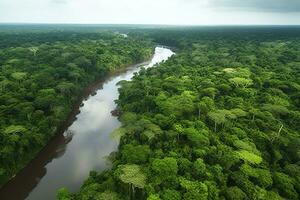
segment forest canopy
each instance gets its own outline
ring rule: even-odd
[[[293,26],[206,27],[147,26],[97,27],[80,27],[44,26],[39,28],[33,25],[26,29],[22,26],[3,26],[0,36],[0,185],[4,184],[29,162],[59,130],[61,126],[79,101],[85,88],[95,81],[103,79],[108,74],[132,64],[148,60],[152,55],[156,44],[169,46],[177,53],[168,60],[149,69],[142,68],[130,81],[121,81],[119,90],[120,96],[116,101],[117,109],[122,126],[113,133],[121,137],[118,151],[111,154],[112,169],[102,172],[93,171],[77,193],[71,193],[65,188],[60,189],[56,197],[61,200],[79,199],[84,200],[104,199],[127,200],[131,199],[148,200],[243,200],[275,200],[300,199],[300,27]],[[126,32],[129,37],[125,37],[119,32]]]
[[[20,31],[10,33],[5,31],[0,32],[1,43],[0,48],[0,160],[0,186],[4,183],[29,162],[37,153],[58,132],[60,127],[68,117],[75,105],[81,98],[83,90],[90,84],[105,77],[108,73],[145,60],[151,58],[154,48],[150,41],[132,37],[126,38],[119,34],[111,31],[103,31],[96,33],[82,32],[54,31],[38,32]]]
[[[143,34],[157,42],[177,48],[175,56],[153,68],[142,70],[130,81],[121,83],[120,95],[117,101],[121,116],[122,127],[118,130],[122,135],[118,152],[112,156],[113,168],[102,173],[92,172],[78,193],[72,194],[63,189],[58,193],[58,199],[104,199],[109,193],[110,199],[186,200],[207,199],[211,200],[224,199],[234,200],[241,199],[300,199],[300,141],[299,137],[300,123],[300,39],[299,29],[246,27],[245,28],[205,29],[172,29],[140,31],[134,34]]]

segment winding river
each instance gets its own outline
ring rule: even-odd
[[[112,152],[117,150],[119,141],[111,137],[111,133],[121,125],[117,118],[111,115],[111,111],[117,107],[114,101],[119,96],[117,83],[122,80],[131,80],[134,74],[140,70],[140,67],[148,68],[167,59],[174,54],[170,49],[161,47],[156,47],[154,55],[151,61],[130,67],[126,71],[108,77],[104,82],[96,84],[93,91],[89,91],[87,98],[83,101],[78,113],[74,114],[68,127],[60,134],[55,137],[39,154],[32,162],[19,173],[13,179],[0,189],[0,200],[21,200],[25,199],[34,200],[51,200],[56,199],[56,193],[59,188],[65,187],[72,192],[78,191],[81,185],[88,175],[91,170],[102,171],[110,167],[111,163],[107,160],[107,156]]]

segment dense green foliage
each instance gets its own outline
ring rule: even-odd
[[[150,58],[153,51],[153,44],[147,40],[142,40],[135,38],[125,38],[121,35],[110,32],[87,33],[50,32],[41,33],[21,32],[4,32],[0,34],[1,41],[0,50],[0,169],[0,185],[4,183],[19,170],[26,165],[57,131],[58,127],[65,121],[76,103],[80,98],[84,88],[95,81],[104,77],[108,72],[112,72],[128,65],[143,61]]]
[[[119,150],[113,157],[113,169],[100,174],[93,172],[77,194],[71,194],[63,188],[58,194],[59,199],[102,199],[195,200],[207,199],[211,200],[224,199],[234,200],[247,199],[267,199],[271,200],[290,199],[299,199],[300,195],[300,51],[300,37],[299,30],[275,30],[271,37],[272,29],[247,32],[244,28],[239,31],[226,32],[222,35],[219,29],[215,33],[199,31],[155,31],[146,33],[157,41],[178,47],[177,54],[167,61],[154,68],[143,70],[129,82],[121,82],[120,96],[117,101],[121,114],[120,119],[124,125],[117,131],[122,134]]]

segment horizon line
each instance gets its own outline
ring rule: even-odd
[[[113,26],[180,26],[184,27],[189,26],[193,26],[197,27],[202,26],[300,26],[300,24],[254,24],[163,24],[147,23],[143,24],[137,23],[73,23],[65,22],[67,23],[53,22],[0,22],[0,25],[92,25]]]

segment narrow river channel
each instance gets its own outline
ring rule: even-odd
[[[91,170],[102,171],[110,167],[111,163],[107,160],[107,156],[112,152],[117,150],[119,141],[111,137],[111,133],[121,125],[117,118],[111,115],[111,111],[117,107],[114,101],[119,96],[117,83],[122,80],[129,80],[133,77],[134,73],[139,71],[141,67],[149,68],[160,62],[166,60],[174,54],[170,49],[160,47],[156,47],[154,56],[150,62],[144,63],[130,67],[124,72],[109,77],[103,82],[98,84],[95,90],[96,95],[90,95],[84,101],[79,113],[69,127],[65,130],[63,135],[57,135],[35,159],[0,190],[0,200],[21,200],[25,199],[32,200],[51,200],[56,199],[56,193],[59,188],[66,187],[69,191],[73,192],[77,191]]]

